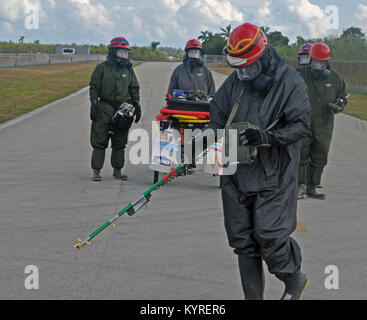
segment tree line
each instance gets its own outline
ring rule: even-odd
[[[306,39],[299,35],[294,43],[290,43],[289,38],[285,36],[279,31],[271,31],[270,27],[261,26],[261,28],[267,36],[271,45],[286,59],[295,59],[300,46],[306,42],[313,43],[322,41],[329,45],[332,55],[332,59],[341,61],[356,60],[367,60],[367,42],[366,37],[361,28],[355,27],[350,27],[344,30],[340,36],[329,37],[314,39]],[[134,60],[157,60],[161,61],[168,60],[168,57],[174,57],[180,59],[184,56],[184,52],[181,48],[167,47],[159,47],[160,41],[153,41],[150,45],[145,47],[131,46],[130,55]],[[202,42],[204,54],[211,55],[219,55],[223,54],[223,49],[226,45],[229,36],[232,31],[232,25],[228,25],[216,33],[208,30],[202,31],[198,37]],[[0,42],[0,52],[23,53],[55,53],[57,44],[41,44],[39,40],[26,44],[24,36],[20,36],[17,42]],[[89,45],[85,44],[84,46],[90,46],[90,54],[99,54],[103,55],[108,53],[108,48],[105,44],[95,45]],[[64,46],[70,46],[70,44],[61,44]],[[73,42],[71,46],[77,46]]]
[[[85,44],[83,45],[78,45],[74,43],[70,44],[41,44],[39,40],[33,42],[27,43],[24,36],[20,36],[17,42],[11,41],[6,42],[4,41],[0,41],[0,53],[49,53],[54,54],[56,51],[56,46],[70,47],[71,46],[85,46],[90,48],[90,54],[108,55],[108,48],[106,44],[92,45]],[[179,59],[184,55],[184,51],[180,48],[166,47],[158,47],[161,42],[153,41],[150,46],[144,47],[139,47],[135,45],[131,46],[129,54],[132,59],[141,61],[150,60],[154,60],[163,61],[168,60],[169,56]]]
[[[303,38],[302,36],[298,36],[296,42],[291,44],[289,38],[285,36],[279,31],[271,31],[269,27],[260,26],[261,28],[267,36],[271,45],[286,59],[295,59],[301,45],[307,42],[312,43],[320,42],[321,41],[329,45],[332,55],[332,60],[367,60],[367,42],[365,34],[362,32],[361,28],[355,27],[350,27],[344,30],[340,36],[310,39]],[[209,55],[221,55],[226,44],[229,36],[232,31],[231,25],[229,25],[224,28],[220,28],[220,32],[215,33],[207,30],[201,32],[201,34],[197,38],[202,41],[204,52]]]

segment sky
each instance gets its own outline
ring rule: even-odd
[[[0,0],[0,41],[17,41],[20,36],[25,36],[25,42],[32,42],[36,40],[46,43],[107,44],[114,36],[125,36],[132,45],[147,46],[154,41],[159,41],[161,46],[183,47],[188,39],[197,38],[203,30],[219,32],[221,27],[226,27],[229,23],[234,28],[246,22],[270,27],[272,31],[280,31],[294,42],[299,34],[304,38],[323,37],[332,34],[340,34],[342,30],[352,26],[360,27],[367,35],[367,0],[216,0],[55,0]]]

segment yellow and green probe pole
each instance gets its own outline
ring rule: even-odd
[[[128,204],[113,217],[98,228],[92,233],[83,241],[81,239],[77,239],[78,243],[73,247],[79,249],[86,245],[86,244],[90,244],[90,241],[101,232],[106,228],[111,225],[115,227],[114,222],[121,216],[125,213],[128,213],[128,215],[133,215],[143,207],[150,200],[151,194],[154,190],[158,189],[162,184],[165,184],[173,178],[184,166],[184,164],[179,164],[176,168],[172,170],[166,175],[156,183],[153,185],[134,201]]]

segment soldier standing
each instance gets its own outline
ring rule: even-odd
[[[299,171],[298,178],[298,199],[309,197],[320,199],[325,199],[326,194],[316,192],[316,187],[320,185],[321,178],[323,170],[327,163],[328,155],[331,142],[334,125],[334,118],[335,114],[342,112],[347,102],[345,82],[339,73],[331,69],[329,64],[330,54],[330,48],[325,44],[321,42],[313,46],[311,52],[311,60],[310,65],[298,70],[302,76],[308,88],[308,93],[311,105],[311,129],[303,141],[301,150]]]
[[[131,103],[135,109],[134,114],[136,123],[141,119],[141,109],[139,101],[140,95],[139,96],[140,87],[131,62],[128,57],[129,45],[128,41],[123,37],[115,37],[111,41],[108,47],[108,56],[106,61],[96,66],[91,78],[90,85],[90,96],[91,104],[90,117],[92,121],[90,139],[93,150],[91,162],[91,166],[93,170],[93,181],[101,181],[101,177],[100,172],[103,166],[105,157],[105,150],[108,146],[109,141],[111,138],[111,164],[113,168],[113,177],[117,179],[126,180],[128,179],[127,175],[122,174],[121,170],[124,166],[125,162],[124,152],[128,139],[129,126],[117,130],[111,135],[110,130],[112,118],[116,113],[120,105],[124,102]]]

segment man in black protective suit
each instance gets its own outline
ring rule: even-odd
[[[335,115],[343,111],[347,103],[347,99],[346,86],[344,80],[338,72],[330,68],[329,59],[331,58],[330,53],[330,48],[324,43],[320,42],[315,44],[312,48],[310,57],[311,61],[309,65],[298,70],[303,78],[307,86],[312,110],[311,115],[311,129],[307,136],[303,139],[300,155],[300,165],[298,175],[298,199],[308,198],[325,199],[327,195],[317,192],[316,188],[320,187],[322,174],[325,167],[328,161],[328,154],[331,143],[334,126],[334,119]]]
[[[186,91],[195,91],[200,90],[207,95],[212,96],[215,94],[215,85],[211,71],[205,66],[204,61],[200,58],[202,51],[202,46],[201,42],[195,39],[191,39],[186,43],[185,50],[186,54],[183,63],[176,68],[171,76],[171,77],[168,89],[168,93],[172,95],[175,89]]]
[[[258,156],[252,164],[239,164],[234,175],[221,176],[221,189],[226,231],[230,245],[238,256],[242,285],[246,299],[263,299],[264,287],[263,259],[266,263],[270,272],[286,284],[282,299],[289,300],[300,299],[302,293],[308,286],[307,276],[301,272],[301,254],[299,246],[289,235],[296,229],[297,189],[297,177],[301,140],[307,133],[310,127],[310,104],[305,83],[300,75],[288,66],[283,58],[269,44],[266,36],[258,26],[246,23],[234,29],[229,38],[225,49],[228,62],[236,71],[229,76],[217,92],[210,105],[210,129],[224,129],[235,102],[239,100],[239,107],[233,119],[233,123],[246,121],[256,125],[258,129],[247,129],[240,133],[240,143],[257,148]],[[277,120],[277,124],[270,130],[265,130]]]

